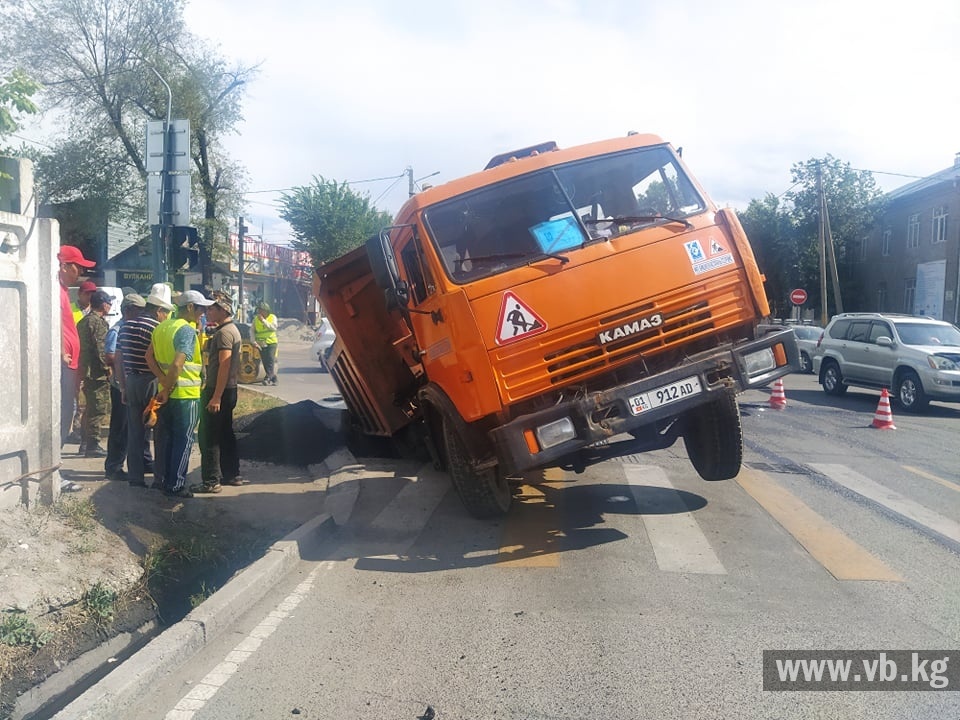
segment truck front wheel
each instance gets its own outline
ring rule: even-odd
[[[734,393],[728,392],[721,395],[717,400],[688,412],[683,436],[689,459],[703,480],[712,481],[731,479],[738,474],[741,466],[743,451],[743,440],[740,413]]]
[[[476,518],[489,518],[501,516],[508,512],[512,500],[512,491],[507,479],[500,473],[498,466],[479,470],[475,467],[466,445],[458,430],[454,421],[445,417],[443,421],[443,438],[448,471],[454,486],[468,512]]]

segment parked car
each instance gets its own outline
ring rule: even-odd
[[[947,322],[916,316],[874,313],[843,313],[832,318],[824,331],[814,358],[814,369],[825,392],[830,395],[843,395],[849,386],[880,389],[887,387],[901,408],[909,412],[920,412],[933,400],[960,402],[960,329]]]
[[[770,332],[780,331],[787,327],[792,328],[797,339],[798,347],[800,351],[800,372],[806,374],[813,372],[813,360],[818,342],[823,332],[823,328],[816,325],[793,324],[788,322],[783,324],[771,323],[762,324],[758,326],[758,335],[762,336]]]
[[[312,351],[317,358],[321,365],[322,370],[329,372],[329,359],[333,344],[336,338],[336,334],[327,318],[322,318],[317,328],[314,342],[312,347]]]

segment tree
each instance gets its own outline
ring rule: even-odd
[[[282,194],[281,199],[282,209],[279,215],[291,225],[294,235],[293,245],[296,249],[309,252],[315,266],[336,258],[363,244],[366,239],[391,223],[391,214],[376,209],[371,203],[368,196],[354,193],[345,182],[341,183],[315,176],[311,185],[293,188],[291,192]]]
[[[838,272],[844,303],[852,307],[862,305],[861,291],[850,268],[861,242],[865,241],[882,208],[882,192],[877,188],[871,172],[851,169],[850,164],[828,155],[821,159],[814,159],[794,164],[791,170],[793,188],[785,194],[784,203],[770,193],[762,200],[752,199],[746,211],[738,214],[754,247],[761,270],[767,276],[767,286],[772,312],[777,316],[786,317],[791,309],[787,296],[791,289],[799,287],[807,290],[810,304],[820,306],[819,228],[821,209],[818,181],[822,186],[837,258]]]
[[[32,102],[31,98],[41,87],[25,73],[19,69],[15,69],[8,75],[0,79],[0,138],[16,131],[19,127],[16,114],[36,114],[37,106]]]
[[[187,32],[182,18],[184,0],[10,0],[0,13],[9,55],[33,71],[42,84],[44,101],[70,119],[67,138],[57,142],[48,163],[39,163],[38,182],[48,202],[74,199],[80,188],[108,199],[111,216],[144,222],[145,197],[144,121],[166,119],[170,102],[173,117],[187,117],[192,125],[191,158],[198,173],[192,179],[197,184],[195,223],[204,229],[206,257],[213,255],[213,237],[225,237],[224,210],[234,215],[242,190],[243,172],[227,158],[218,141],[240,121],[240,95],[257,68],[230,67],[215,52]],[[90,174],[90,161],[75,149],[92,148],[102,171]],[[208,282],[209,266],[206,262],[204,281]]]
[[[820,193],[822,189],[829,218],[829,224],[834,244],[842,297],[849,307],[863,305],[862,290],[856,282],[850,268],[856,257],[860,244],[865,241],[882,210],[882,192],[877,187],[871,172],[852,169],[848,162],[844,162],[828,154],[823,158],[815,158],[793,165],[791,172],[793,184],[800,187],[785,194],[791,207],[790,214],[803,260],[806,286],[815,290],[810,295],[820,303],[819,262],[819,227],[821,215]]]
[[[761,200],[753,199],[744,212],[737,213],[755,252],[759,268],[766,278],[766,289],[772,315],[776,317],[784,317],[789,311],[788,295],[791,289],[802,286],[799,248],[788,215],[782,207],[778,198],[770,193]]]

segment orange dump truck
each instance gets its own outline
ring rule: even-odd
[[[758,337],[755,325],[769,312],[760,271],[735,212],[716,208],[671,146],[654,135],[632,135],[560,150],[551,142],[495,157],[483,171],[418,193],[403,206],[392,225],[358,249],[318,269],[313,290],[338,334],[330,364],[332,374],[363,433],[385,436],[421,431],[439,466],[447,470],[468,511],[479,518],[506,513],[511,501],[510,478],[525,470],[560,463],[582,464],[584,450],[626,432],[623,453],[667,447],[682,436],[692,465],[706,481],[736,477],[742,461],[742,432],[736,394],[799,369],[797,345],[790,329]]]

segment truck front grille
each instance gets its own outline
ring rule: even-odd
[[[578,325],[546,333],[523,347],[504,352],[496,359],[505,400],[510,404],[560,386],[578,383],[627,364],[648,362],[669,351],[678,352],[687,347],[702,348],[703,342],[726,329],[749,322],[754,315],[750,299],[743,296],[744,285],[739,273],[690,286],[679,293],[675,292],[620,309],[615,312]],[[600,333],[659,313],[664,321],[658,326],[603,344],[599,340]]]

